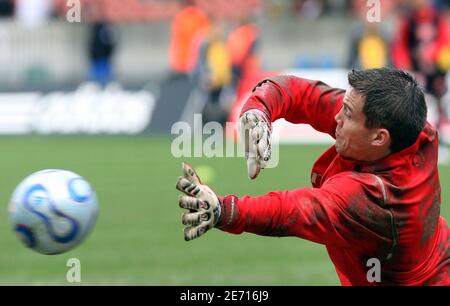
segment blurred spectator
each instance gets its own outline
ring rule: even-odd
[[[296,15],[300,17],[304,17],[305,18],[314,20],[320,17],[324,11],[325,7],[325,0],[293,0],[293,10]]]
[[[14,11],[14,0],[0,0],[0,17],[9,17],[13,15]]]
[[[346,0],[334,0],[330,1],[325,1],[324,6],[324,12],[325,14],[334,15],[343,15],[350,7],[350,1]]]
[[[446,10],[450,9],[450,0],[434,0],[434,5],[436,9],[440,11],[442,10]]]
[[[198,33],[195,40],[190,54],[196,55],[196,59],[192,76],[198,90],[202,92],[206,100],[205,106],[203,112],[203,117],[205,121],[216,121],[224,124],[228,115],[227,105],[222,104],[222,95],[226,87],[230,85],[231,79],[231,62],[224,38],[222,30],[218,24],[214,24]]]
[[[179,74],[188,74],[192,69],[189,65],[189,53],[192,47],[192,43],[197,34],[209,26],[209,19],[206,13],[196,6],[194,0],[182,0],[180,3],[182,7],[181,11],[173,19],[171,31],[171,40],[169,50],[169,61],[172,72]]]
[[[443,97],[447,90],[446,79],[446,73],[450,67],[449,26],[443,17],[433,6],[432,2],[427,0],[415,0],[409,13],[402,17],[399,26],[398,33],[393,46],[393,60],[396,67],[414,72],[418,81],[428,93],[435,97],[437,101],[439,115],[436,128],[440,129],[442,124],[447,121]]]
[[[250,22],[249,18],[242,18],[239,25],[228,35],[227,46],[232,66],[232,81],[231,83],[234,90],[236,90],[241,78],[250,72],[258,71],[260,68],[260,58],[258,52],[258,47],[260,31],[257,25]]]
[[[386,34],[382,30],[381,23],[362,21],[355,26],[352,33],[350,48],[350,54],[348,66],[351,69],[368,69],[385,67],[390,66],[390,49],[389,40]]]
[[[271,0],[265,2],[265,7],[267,17],[274,21],[278,21],[284,18],[286,14],[287,9],[286,5],[285,0]]]
[[[110,25],[104,21],[98,21],[91,25],[90,50],[89,50],[91,70],[90,68],[91,80],[92,80],[102,85],[105,85],[111,81],[113,77],[112,58],[115,49],[116,43],[113,32]]]
[[[31,28],[39,26],[46,22],[52,14],[53,10],[53,4],[52,0],[15,0],[15,11],[17,19],[19,23],[26,27]]]
[[[87,7],[86,14],[87,19],[90,23],[89,51],[90,69],[90,79],[95,82],[99,83],[101,85],[105,85],[113,80],[113,66],[112,59],[117,43],[115,34],[105,15],[104,7],[93,2]]]

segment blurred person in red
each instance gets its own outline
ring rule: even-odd
[[[413,72],[414,73],[420,85],[431,95],[437,100],[438,118],[436,125],[439,132],[443,123],[448,121],[443,97],[447,90],[446,76],[447,72],[450,67],[450,46],[449,25],[442,14],[433,7],[432,1],[428,0],[415,0],[410,6],[410,10],[400,17],[398,32],[393,43],[393,62],[395,67]]]
[[[322,154],[315,163],[311,172],[312,188],[302,188],[286,191],[274,191],[262,196],[217,196],[210,187],[202,184],[194,169],[183,163],[183,176],[178,179],[176,188],[184,193],[179,200],[180,207],[187,210],[182,217],[185,241],[195,239],[214,227],[233,234],[248,232],[266,236],[294,236],[325,245],[342,285],[450,285],[450,230],[445,219],[440,216],[441,189],[437,164],[438,152],[438,135],[433,127],[426,122],[427,110],[423,92],[410,74],[397,69],[379,68],[369,70],[351,71],[348,76],[349,88],[345,90],[330,87],[322,82],[291,76],[278,76],[261,81],[254,89],[242,110],[240,119],[242,138],[245,142],[248,174],[254,180],[270,158],[270,140],[271,123],[282,118],[294,124],[309,124],[318,131],[328,134],[335,139],[335,144]],[[379,274],[373,278],[370,263],[378,259]]]
[[[190,61],[189,57],[192,46],[192,43],[199,32],[209,27],[210,23],[208,15],[204,12],[196,5],[194,0],[180,0],[181,10],[175,16],[172,22],[171,31],[171,38],[169,50],[169,62],[172,72],[179,74],[188,74],[194,68],[189,65]]]
[[[257,25],[249,21],[249,17],[242,17],[239,22],[239,25],[228,35],[227,46],[230,56],[232,67],[232,86],[234,90],[237,90],[240,79],[247,74],[253,72],[260,70],[260,60],[258,52],[258,47],[260,31]]]

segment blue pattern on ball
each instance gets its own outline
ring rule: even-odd
[[[85,202],[89,200],[91,198],[92,192],[87,182],[85,181],[81,178],[74,178],[69,181],[68,186],[69,193],[72,199],[76,201],[77,202]],[[87,187],[86,190],[81,190],[78,188],[76,188],[77,183],[78,184],[81,183],[85,185],[84,187]]]
[[[42,191],[48,195],[48,191],[43,185],[38,184],[30,187],[24,196],[24,201],[23,201],[25,208],[42,219],[45,224],[47,230],[52,239],[60,243],[68,243],[72,241],[77,235],[79,231],[79,226],[77,221],[69,216],[58,210],[51,200],[49,196],[47,196],[48,201],[50,210],[58,216],[63,218],[67,220],[71,224],[71,228],[68,234],[59,236],[55,232],[50,218],[45,214],[34,209],[30,203],[30,198],[33,192]]]
[[[33,233],[30,228],[22,224],[17,224],[14,230],[24,238],[24,241],[29,248],[34,248],[36,244],[36,240]]]

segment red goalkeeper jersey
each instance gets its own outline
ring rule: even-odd
[[[376,162],[363,162],[347,159],[337,154],[334,146],[325,151],[314,164],[311,174],[312,188],[301,188],[290,191],[275,191],[259,197],[244,196],[240,198],[231,195],[222,199],[223,221],[218,228],[228,232],[238,234],[245,231],[268,236],[295,236],[325,245],[343,285],[368,285],[387,284],[410,285],[450,285],[450,231],[446,222],[440,215],[441,191],[437,163],[438,141],[436,132],[428,123],[413,145]],[[332,88],[321,82],[290,76],[282,76],[266,80],[259,84],[243,108],[242,112],[255,108],[264,112],[273,121],[282,118],[293,123],[308,123],[317,130],[334,136],[337,122],[333,119],[343,105],[344,90]],[[368,262],[372,257],[380,260],[381,282],[372,282],[366,278],[371,267]]]

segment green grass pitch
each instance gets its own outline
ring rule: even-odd
[[[175,190],[176,179],[181,173],[181,159],[172,157],[170,150],[171,138],[86,136],[62,137],[25,136],[27,137],[0,137],[0,201],[2,205],[0,212],[0,285],[22,284],[27,285],[49,284],[66,285],[67,259],[76,257],[81,261],[81,285],[339,285],[338,278],[323,246],[292,237],[284,238],[262,237],[253,234],[233,235],[213,230],[200,239],[188,243],[184,241],[180,219],[182,211],[178,206],[179,192]],[[59,168],[71,170],[82,175],[92,184],[98,195],[100,206],[99,218],[93,232],[84,243],[68,253],[52,256],[41,255],[23,247],[12,231],[8,218],[7,205],[13,189],[25,177],[35,171],[47,168]],[[309,185],[310,169],[315,159],[327,147],[323,146],[290,145],[281,147],[279,167],[265,170],[255,182],[247,178],[244,158],[190,158],[186,160],[208,176],[208,182],[218,194],[260,195],[272,190],[292,189]],[[450,166],[440,167],[442,190],[442,215],[450,220]]]

